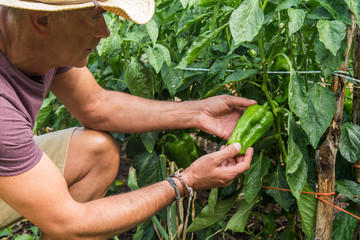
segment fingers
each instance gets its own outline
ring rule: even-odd
[[[234,174],[238,174],[247,171],[250,167],[250,166],[254,151],[252,147],[248,148],[243,156],[240,156],[236,158],[236,160],[237,164],[231,169],[236,173]]]
[[[250,99],[244,98],[242,97],[228,96],[229,105],[236,107],[248,107],[252,105],[257,104],[257,101]]]
[[[212,153],[215,155],[214,158],[214,163],[215,165],[219,165],[231,158],[237,156],[241,149],[241,147],[239,143],[234,143],[230,145],[225,147],[226,146],[222,146],[218,152]]]

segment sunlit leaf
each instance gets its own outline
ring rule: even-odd
[[[341,154],[345,159],[351,163],[355,163],[360,157],[360,126],[352,123],[348,122],[341,125],[341,137],[340,141],[339,148]]]
[[[243,42],[250,41],[257,35],[259,31],[262,26],[264,19],[264,14],[259,5],[259,0],[246,0],[241,3],[239,7],[235,10],[233,12],[230,17],[229,24],[230,30],[236,45]]]
[[[298,31],[302,26],[304,22],[305,16],[305,11],[301,9],[299,9],[289,8],[288,11],[289,18],[290,20],[288,25],[289,33],[290,36],[294,33]]]
[[[334,20],[335,21],[323,20],[319,20],[316,26],[317,26],[319,33],[319,40],[323,43],[326,48],[330,50],[333,55],[336,56],[339,49],[340,49],[342,40],[345,38],[346,34],[346,26],[343,22]]]
[[[153,99],[154,97],[154,86],[153,79],[152,75],[150,71],[144,64],[144,63],[132,57],[131,61],[126,70],[124,79],[127,86],[131,93],[134,95],[146,98]]]

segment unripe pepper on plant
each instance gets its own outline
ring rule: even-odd
[[[288,87],[290,78],[289,74],[287,74],[283,77],[282,82],[282,94],[275,97],[275,101],[280,104],[284,103],[288,98]],[[290,71],[290,66],[287,60],[283,55],[279,55],[276,59],[274,64],[273,66],[273,70],[276,71]]]
[[[179,138],[173,134],[167,134],[162,137],[162,138],[165,154],[169,159],[170,161],[174,161],[177,165],[180,168],[184,168],[184,169],[190,166],[192,162],[196,160],[198,157],[196,146],[192,138],[189,133],[182,133],[182,134]]]
[[[241,150],[239,154],[240,155],[244,154],[247,148],[251,147],[255,142],[269,130],[274,120],[272,112],[268,110],[265,106],[257,105],[252,105],[246,109],[240,119],[239,119],[231,136],[227,143],[227,145],[237,142],[241,144]]]

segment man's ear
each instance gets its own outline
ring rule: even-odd
[[[33,27],[33,28],[38,34],[45,35],[48,33],[50,28],[49,23],[49,14],[48,12],[40,11],[29,11],[28,14],[29,14],[28,16]]]

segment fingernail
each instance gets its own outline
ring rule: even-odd
[[[237,151],[238,152],[240,152],[241,148],[241,147],[240,143],[237,142],[233,144]]]

